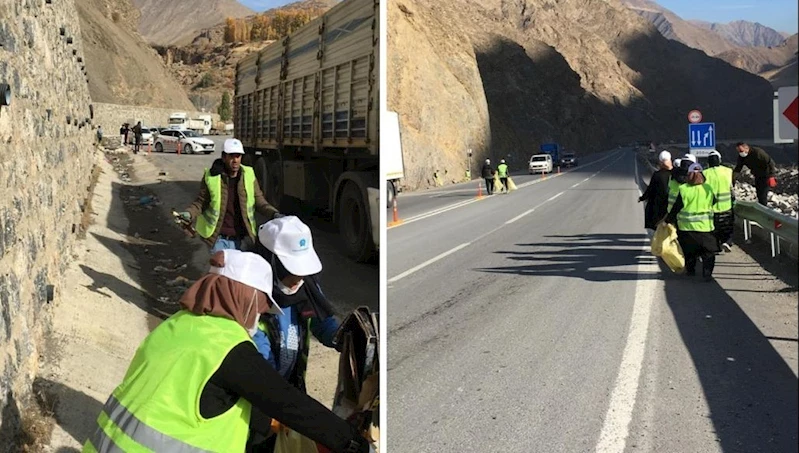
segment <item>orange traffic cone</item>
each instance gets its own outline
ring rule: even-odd
[[[557,173],[560,174],[561,172],[561,168],[559,165],[557,168]]]
[[[397,207],[397,204],[396,195],[393,200],[392,206],[393,208],[393,218],[392,222],[389,223],[389,226],[394,226],[398,225],[402,223],[402,220],[399,219]]]
[[[478,181],[478,191],[477,198],[479,199],[483,198],[482,189],[482,182],[480,181]]]
[[[177,154],[180,155],[181,153],[181,143],[179,140],[177,143]]]

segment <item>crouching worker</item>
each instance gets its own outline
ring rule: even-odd
[[[272,299],[272,269],[263,258],[253,253],[225,249],[212,255],[210,271],[187,290],[180,302],[183,309],[167,319],[148,335],[138,349],[122,383],[113,392],[97,418],[98,428],[84,446],[83,452],[168,452],[181,451],[244,452],[251,429],[268,432],[273,418],[335,452],[369,452],[369,444],[356,430],[322,405],[291,385],[260,356],[252,340],[261,314],[280,314],[281,310]]]
[[[282,313],[263,317],[253,338],[264,360],[277,370],[286,381],[302,392],[306,392],[305,377],[312,333],[324,346],[333,348],[335,335],[341,323],[334,315],[334,310],[321,291],[316,275],[322,270],[322,264],[314,249],[310,228],[295,216],[285,216],[260,225],[258,236],[259,241],[254,251],[269,261],[274,271],[273,276],[276,289],[273,294],[275,301],[282,309]],[[252,451],[273,451],[275,438],[259,439],[254,436],[253,445],[257,445]]]
[[[711,188],[705,181],[700,164],[692,164],[689,168],[685,184],[680,185],[676,200],[665,220],[668,223],[677,225],[679,242],[685,257],[686,276],[695,276],[697,260],[701,257],[702,263],[702,275],[705,281],[711,281],[715,262],[715,255],[719,250],[719,245],[714,234],[713,209],[715,198]]]

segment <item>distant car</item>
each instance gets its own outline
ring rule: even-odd
[[[142,127],[141,132],[142,130],[142,143],[145,144],[149,143],[153,143],[153,132],[151,129]],[[132,131],[128,135],[128,144],[135,144],[135,135]]]
[[[573,153],[565,153],[561,159],[560,165],[566,167],[570,167],[577,166],[578,164],[578,160],[575,154]]]
[[[183,129],[173,129],[169,128],[161,131],[155,141],[155,152],[171,151],[176,152],[178,142],[181,146],[181,153],[190,154],[201,152],[206,154],[210,154],[214,152],[214,142],[211,140],[202,136],[191,130]]]
[[[551,155],[547,154],[539,154],[531,157],[529,164],[529,174],[538,173],[551,173],[553,170],[553,161]]]

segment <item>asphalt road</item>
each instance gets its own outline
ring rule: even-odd
[[[312,230],[315,248],[323,264],[323,270],[320,275],[322,288],[341,315],[363,304],[374,311],[379,311],[379,269],[376,263],[356,263],[345,256],[341,247],[336,227],[325,219],[313,217],[302,217]],[[155,191],[166,209],[175,208],[182,211],[197,195],[204,170],[210,166],[214,160],[220,157],[224,141],[229,136],[207,136],[215,142],[215,153],[208,155],[198,154],[192,155],[169,153],[153,153],[144,156],[156,169],[168,172],[164,182],[156,183],[157,173],[149,175],[152,180],[151,188]],[[207,247],[197,240],[198,245],[194,261],[200,263],[207,259]]]
[[[648,252],[649,239],[644,229],[633,151],[626,149],[601,154],[558,177],[517,176],[518,191],[452,207],[459,200],[464,203],[474,198],[459,186],[399,197],[398,204],[404,224],[388,230],[388,449],[392,452],[745,452],[797,452],[797,403],[796,290],[773,277],[739,249],[720,257],[712,284],[670,274]]]

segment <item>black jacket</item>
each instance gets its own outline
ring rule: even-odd
[[[482,176],[483,178],[492,179],[494,175],[494,171],[493,167],[489,164],[484,164],[482,168]]]
[[[746,157],[738,157],[737,164],[733,171],[735,180],[737,178],[745,165],[752,173],[755,178],[764,178],[776,175],[775,163],[772,158],[762,149],[758,147],[750,146],[750,151]]]
[[[669,189],[668,184],[671,177],[671,170],[660,169],[653,174],[646,190],[640,198],[641,201],[647,201],[645,216],[645,228],[656,229],[657,224],[665,217],[667,213]]]

